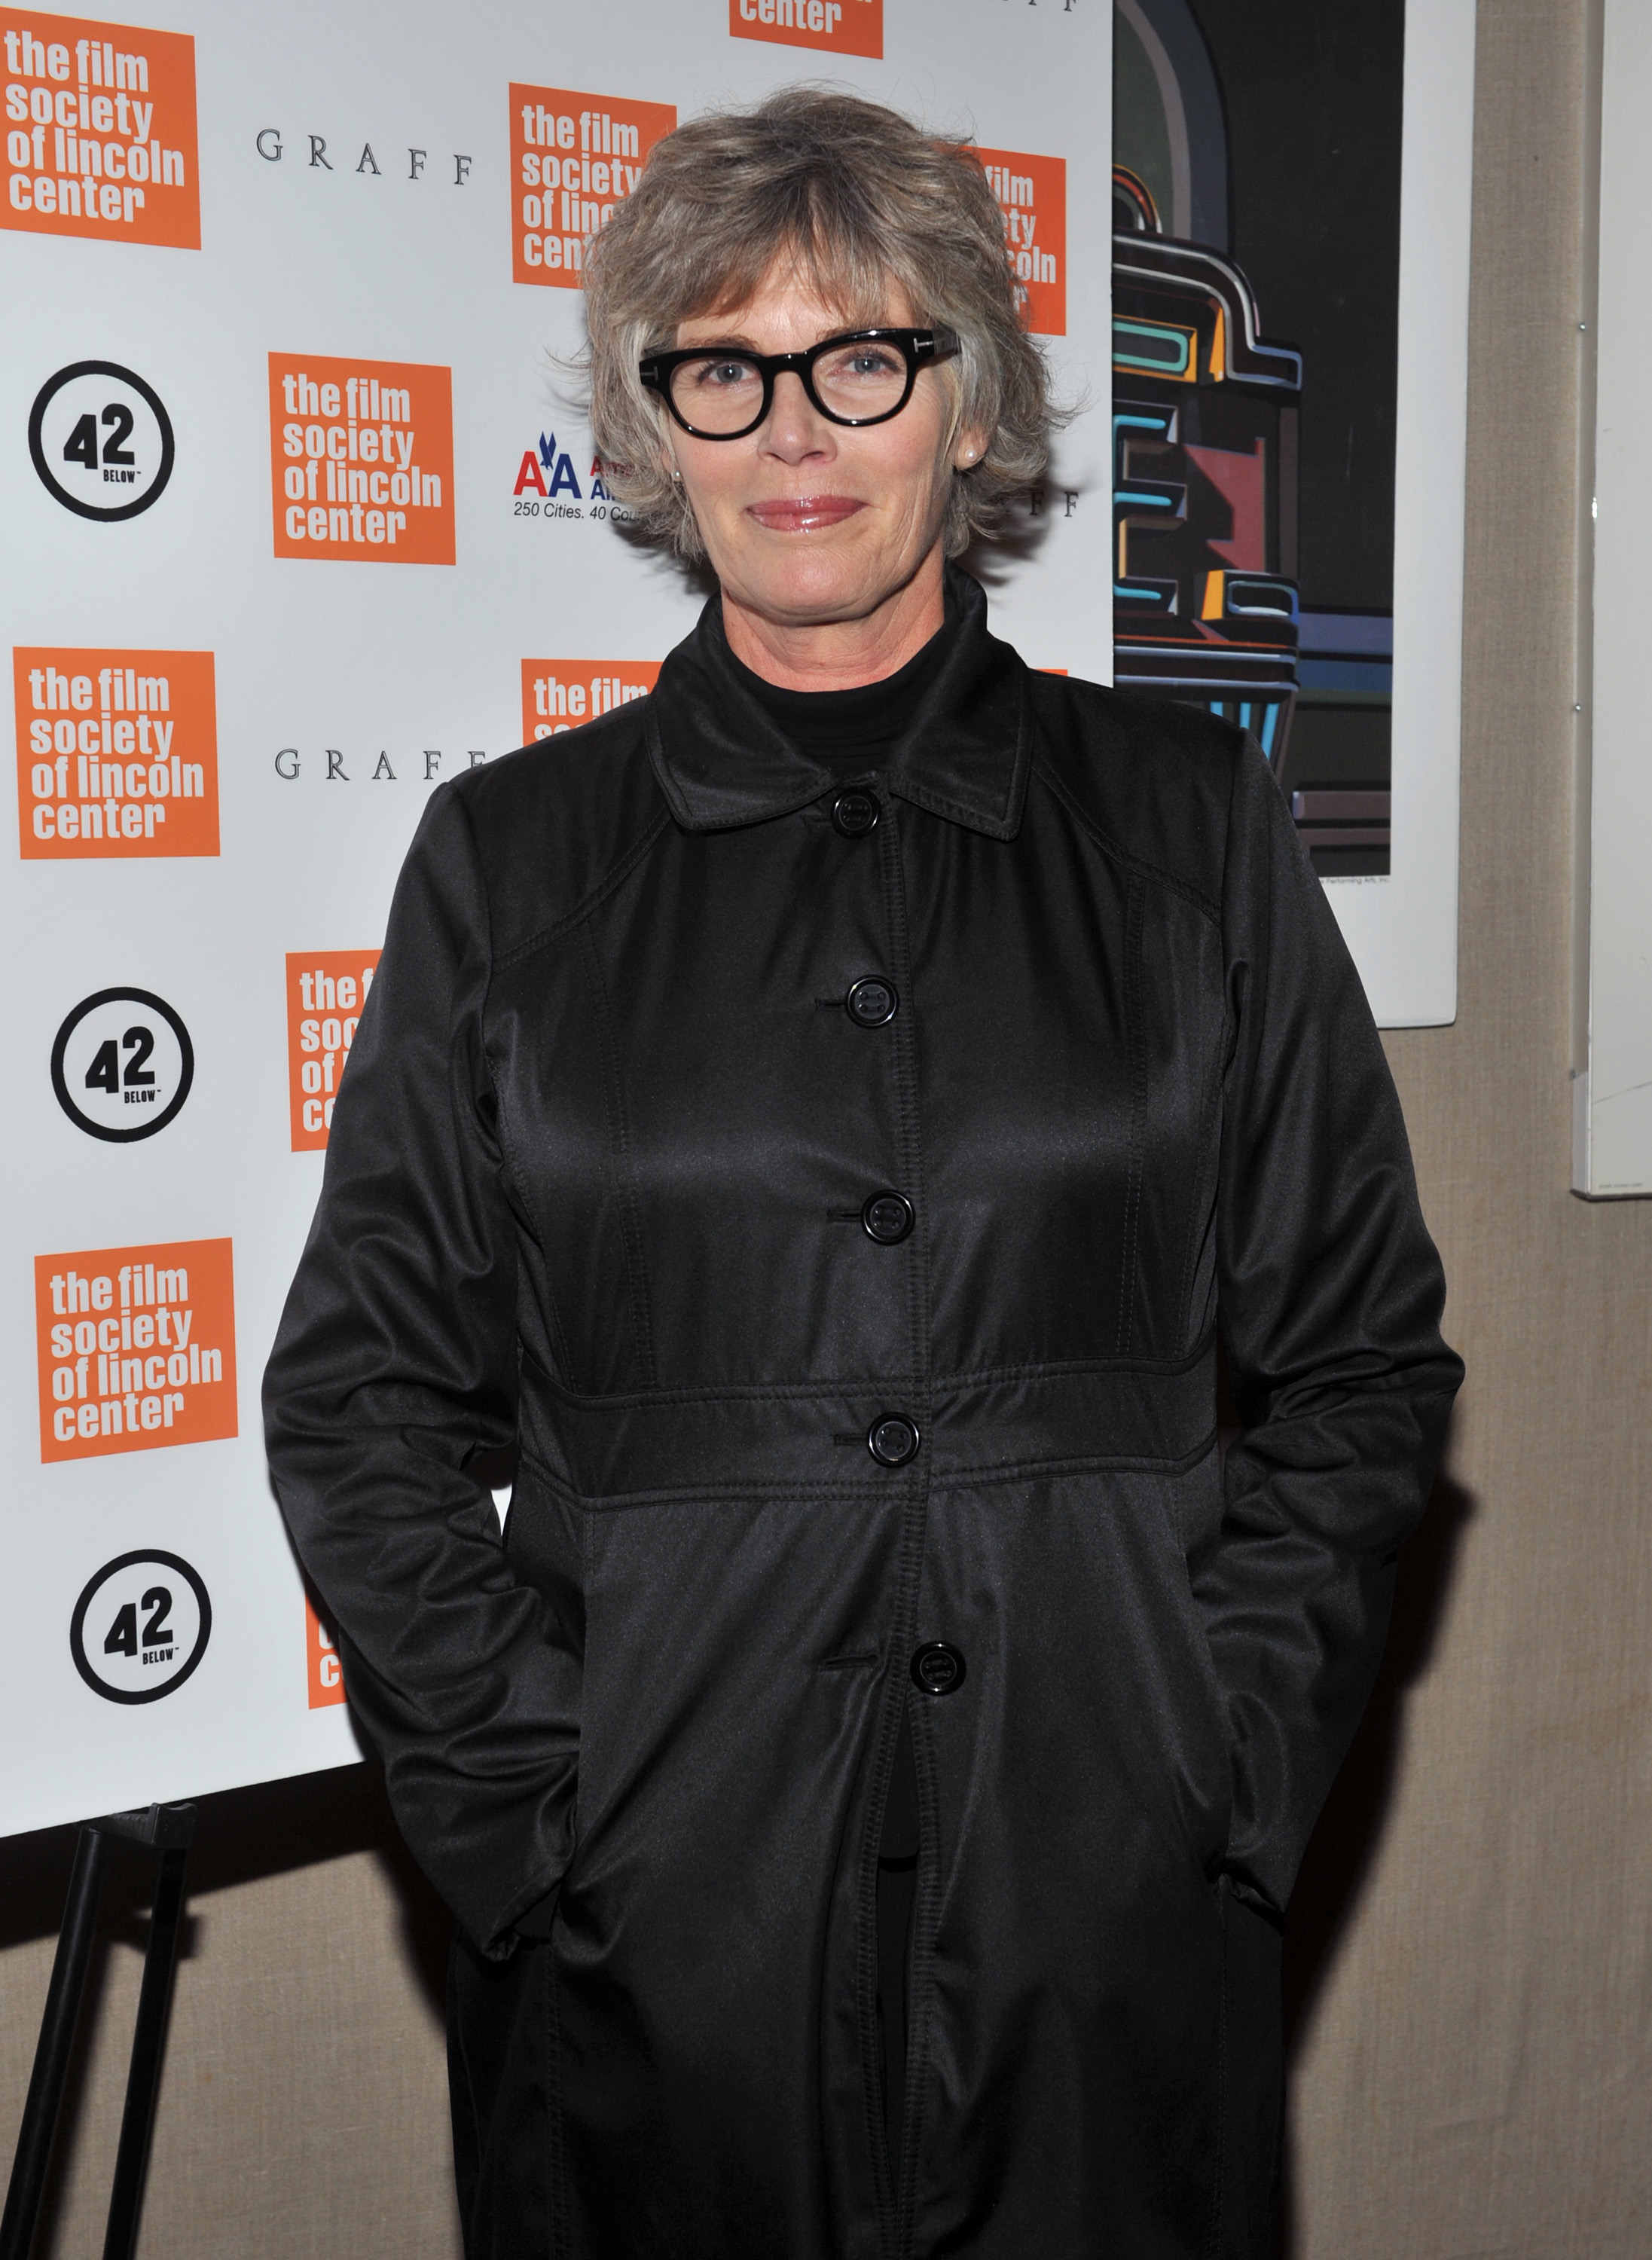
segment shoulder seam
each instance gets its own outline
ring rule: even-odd
[[[534,952],[555,941],[585,919],[624,880],[649,850],[658,834],[672,822],[669,808],[662,805],[635,840],[571,910],[497,957],[497,970],[504,972]]]
[[[1124,848],[1101,828],[1042,757],[1035,757],[1033,770],[1102,852],[1125,868],[1156,883],[1184,899],[1221,932],[1222,926],[1221,905],[1174,874]]]

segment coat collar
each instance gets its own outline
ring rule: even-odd
[[[733,828],[780,817],[826,795],[839,781],[784,733],[737,681],[724,634],[719,597],[712,597],[690,635],[667,656],[644,712],[649,755],[658,781],[677,825],[696,833]],[[973,578],[950,564],[947,569],[948,610],[959,622],[952,649],[905,735],[896,743],[883,774],[889,789],[908,802],[996,840],[1012,840],[1019,827],[1032,749],[1032,711],[1026,669],[1016,651],[987,633],[985,592]]]

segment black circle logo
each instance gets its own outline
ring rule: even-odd
[[[165,489],[174,468],[175,443],[171,423],[161,398],[142,377],[113,361],[89,361],[68,365],[49,378],[34,400],[29,424],[29,448],[37,474],[54,497],[76,514],[104,522],[131,519],[152,506]]]
[[[111,1142],[132,1142],[155,1134],[178,1115],[193,1084],[194,1054],[188,1031],[177,1013],[160,997],[135,988],[111,988],[92,995],[75,1006],[57,1032],[51,1059],[52,1084],[60,1105],[76,1126],[93,1137]]]
[[[152,1703],[175,1690],[197,1667],[209,1641],[212,1615],[207,1589],[197,1571],[179,1556],[164,1551],[143,1549],[123,1555],[99,1569],[79,1596],[70,1624],[70,1647],[75,1667],[87,1685],[105,1699],[125,1705]]]

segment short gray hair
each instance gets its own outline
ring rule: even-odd
[[[990,434],[981,461],[954,476],[944,537],[949,556],[1000,529],[1013,496],[1039,480],[1060,412],[1052,404],[1046,361],[1019,315],[1001,212],[983,169],[966,142],[929,137],[896,111],[852,95],[800,85],[776,92],[751,109],[712,112],[688,122],[654,145],[636,186],[585,251],[586,372],[593,434],[615,495],[635,511],[640,533],[695,560],[704,553],[689,503],[662,461],[663,406],[640,385],[637,363],[646,353],[675,345],[681,320],[737,308],[752,296],[777,259],[794,257],[820,297],[854,327],[887,318],[890,282],[903,290],[914,323],[954,331],[961,343],[957,358],[939,366],[953,397],[949,439],[967,425]]]

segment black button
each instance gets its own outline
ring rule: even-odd
[[[845,998],[845,1008],[852,1020],[859,1026],[870,1029],[886,1026],[895,1016],[898,1003],[898,992],[892,984],[880,977],[869,976],[856,980],[849,989]]]
[[[934,1697],[945,1697],[956,1691],[966,1677],[966,1663],[962,1654],[949,1643],[936,1641],[920,1646],[913,1654],[910,1666],[912,1681],[922,1691]]]
[[[861,1220],[867,1235],[880,1245],[895,1245],[904,1241],[913,1229],[916,1216],[911,1203],[900,1193],[885,1190],[870,1195],[862,1207]]]
[[[880,819],[877,801],[871,794],[862,789],[850,789],[839,794],[833,804],[832,820],[838,832],[846,838],[858,838],[873,831]]]
[[[919,1434],[914,1423],[903,1415],[883,1416],[873,1424],[868,1434],[868,1445],[873,1457],[881,1465],[893,1469],[905,1465],[915,1456],[919,1448]]]

